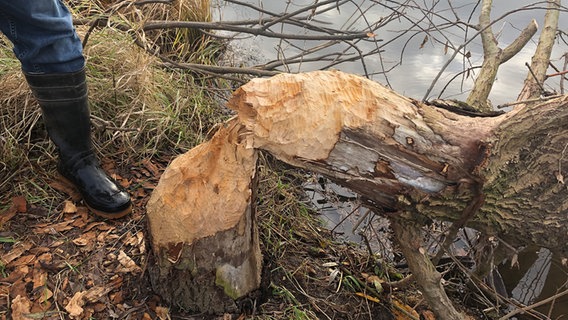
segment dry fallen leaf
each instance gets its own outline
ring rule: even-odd
[[[146,169],[150,172],[153,177],[161,176],[160,175],[160,171],[158,167],[148,159],[144,159],[143,161],[142,159],[142,163]]]
[[[44,286],[43,288],[36,289],[33,299],[33,304],[31,308],[31,313],[42,313],[48,311],[52,307],[52,303],[50,300],[53,296],[53,292]]]
[[[89,232],[87,232],[83,234],[79,237],[71,241],[76,245],[79,246],[85,246],[89,245],[93,247],[96,242],[97,233],[93,231]]]
[[[20,242],[15,244],[9,252],[1,257],[0,259],[3,265],[6,265],[12,261],[20,257],[20,256],[31,248],[32,248],[33,244],[28,242]]]
[[[1,213],[0,214],[0,226],[4,224],[12,218],[18,213],[25,213],[27,210],[27,202],[24,196],[20,196],[12,198],[12,205],[7,209]]]
[[[17,212],[19,213],[23,213],[27,212],[27,201],[25,197],[23,196],[17,196],[12,199],[13,206],[15,207]]]
[[[392,301],[393,309],[392,307],[392,312],[395,317],[395,319],[399,320],[405,320],[409,318],[408,315],[409,315],[417,319],[421,318],[420,317],[418,313],[411,307],[401,302],[394,299]]]
[[[74,219],[70,219],[59,223],[49,223],[39,224],[34,226],[33,232],[39,234],[55,234],[73,229],[74,227],[70,225],[74,222]]]
[[[18,295],[12,300],[11,305],[11,309],[12,313],[11,315],[13,320],[29,320],[29,319],[26,315],[30,313],[31,302],[28,298]]]
[[[136,264],[124,251],[120,251],[118,256],[118,260],[122,268],[117,268],[117,272],[127,273],[129,272],[134,273],[141,272],[141,268],[138,266]]]
[[[64,182],[62,178],[57,180],[52,180],[49,184],[50,186],[56,190],[66,194],[70,196],[72,200],[76,202],[81,201],[82,197],[78,190],[73,186],[69,183],[65,181]]]
[[[26,255],[22,256],[15,260],[14,260],[10,263],[5,265],[5,267],[10,268],[17,267],[15,266],[27,265],[31,264],[36,258],[36,256],[32,254],[30,255]]]
[[[138,243],[138,239],[133,234],[129,233],[124,235],[123,243],[126,245],[132,246],[136,246]]]
[[[77,212],[77,208],[74,203],[68,200],[65,200],[64,203],[63,213],[69,214],[73,214]]]
[[[88,302],[91,303],[99,302],[98,301],[112,290],[112,287],[107,287],[97,286],[89,289],[85,294],[83,298]]]
[[[170,320],[169,309],[165,307],[161,307],[157,306],[155,311],[158,318],[158,319],[163,320]]]
[[[32,276],[33,288],[34,290],[41,287],[45,285],[47,281],[48,275],[46,270],[42,269],[40,264],[37,260],[36,262],[33,269],[33,278]]]
[[[146,245],[144,236],[143,232],[139,231],[140,232],[137,232],[136,236],[138,240],[138,245],[140,253],[140,254],[144,254],[146,251]]]
[[[84,310],[82,307],[85,305],[84,296],[86,294],[86,290],[81,292],[76,292],[69,302],[65,307],[65,309],[69,314],[70,318],[75,318],[80,317]]]
[[[29,272],[30,268],[26,265],[16,267],[12,272],[9,273],[8,277],[1,278],[3,283],[8,283],[12,284],[24,278]],[[12,294],[12,296],[17,296],[13,294]]]

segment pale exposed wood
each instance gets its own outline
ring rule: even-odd
[[[396,210],[396,199],[402,191],[417,188],[426,193],[434,193],[471,177],[471,173],[480,160],[478,155],[483,137],[488,137],[493,127],[509,115],[485,120],[485,125],[480,125],[477,119],[456,115],[448,111],[427,106],[399,95],[375,82],[356,76],[336,71],[318,71],[295,75],[285,74],[266,79],[256,79],[238,89],[228,105],[237,111],[240,120],[253,136],[254,147],[269,151],[280,159],[294,165],[325,173],[360,192],[381,206]]]
[[[164,172],[147,205],[147,214],[155,262],[149,269],[154,289],[168,302],[183,308],[208,313],[238,312],[235,300],[257,289],[260,283],[261,259],[255,216],[253,190],[256,162],[256,151],[248,147],[240,135],[241,126],[233,121],[220,129],[211,140],[176,158]]]
[[[396,216],[394,226],[402,249],[430,305],[440,318],[461,319],[465,317],[455,310],[446,296],[437,274],[410,234],[419,229],[408,227],[426,217],[467,223],[486,233],[499,236],[516,246],[533,243],[556,250],[563,250],[568,227],[565,217],[568,212],[568,188],[553,174],[568,166],[568,158],[562,151],[568,144],[568,129],[563,125],[568,119],[567,97],[550,101],[535,108],[517,109],[501,116],[490,118],[469,118],[431,107],[401,96],[369,80],[335,71],[321,71],[295,75],[282,74],[268,79],[254,80],[237,90],[228,104],[238,112],[239,119],[250,133],[254,148],[267,150],[283,161],[324,174],[363,196],[369,206]],[[410,224],[405,227],[404,218]],[[467,208],[476,208],[471,213]]]

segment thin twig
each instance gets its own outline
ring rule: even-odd
[[[543,300],[533,304],[525,307],[519,308],[510,312],[504,316],[499,319],[500,320],[504,320],[509,319],[514,316],[518,314],[523,313],[525,312],[546,304],[559,298],[565,295],[568,295],[568,289],[566,290],[561,292]]]
[[[502,104],[497,106],[498,109],[500,109],[508,107],[515,105],[528,103],[548,101],[549,100],[558,98],[564,96],[562,95],[552,95],[554,96],[541,97],[537,98],[518,101]]]

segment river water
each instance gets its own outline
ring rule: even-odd
[[[286,63],[277,69],[284,71],[303,72],[327,68],[331,65],[329,61],[307,61],[314,57],[340,52],[345,54],[340,58],[353,57],[360,53],[370,53],[362,60],[332,64],[333,68],[347,72],[362,75],[388,86],[400,93],[416,99],[451,98],[465,100],[473,82],[473,76],[478,69],[462,72],[467,68],[481,65],[483,54],[479,36],[463,49],[463,54],[451,59],[452,51],[447,48],[459,46],[475,34],[475,30],[448,25],[448,21],[476,24],[480,4],[474,1],[463,0],[429,1],[405,1],[410,5],[403,9],[398,5],[404,1],[354,0],[347,1],[338,8],[336,3],[329,4],[326,11],[311,17],[308,13],[301,15],[315,24],[330,28],[363,31],[378,21],[389,21],[374,32],[376,41],[356,42],[356,49],[342,42],[317,50],[328,42],[312,40],[283,41],[279,39],[238,34],[232,44],[235,54],[231,59],[234,65],[256,66],[276,61],[285,61],[308,50],[316,51],[300,63]],[[555,294],[568,281],[568,268],[562,265],[560,258],[546,249],[530,248],[520,253],[518,266],[510,267],[507,263],[499,267],[510,297],[525,304],[530,304]],[[354,231],[362,221],[368,222],[365,209],[357,207],[351,200],[357,197],[349,191],[329,183],[321,184],[318,177],[306,186],[306,191],[334,231],[344,234],[349,241],[361,241],[361,237]],[[495,0],[492,9],[492,19],[500,19],[492,26],[501,48],[508,46],[532,18],[542,27],[546,5],[546,1],[508,0]],[[515,100],[529,71],[525,65],[530,62],[538,40],[538,31],[531,41],[515,56],[500,67],[490,98],[494,106]],[[215,19],[221,21],[259,20],[271,16],[249,7],[221,1],[215,4]],[[279,13],[293,12],[314,4],[314,0],[243,0],[243,2],[270,12]],[[553,318],[568,316],[568,295],[555,302],[551,312],[549,303],[537,310]],[[564,55],[568,52],[568,48],[563,40],[558,39],[550,61],[561,71],[564,67]],[[271,30],[286,33],[311,34],[307,30],[293,26],[276,24]],[[559,77],[553,77],[545,82],[545,90],[560,91]],[[566,32],[568,28],[568,13],[561,12],[559,29]],[[380,221],[374,232],[380,235],[387,233],[388,224]],[[419,6],[429,8],[428,13],[411,7]],[[332,200],[328,197],[330,193],[326,188],[337,196]],[[425,36],[424,30],[428,30],[428,39]],[[401,13],[393,19],[393,13]],[[381,242],[382,246],[390,246],[385,242]],[[446,64],[448,68],[440,72]],[[383,248],[387,253],[390,248]]]

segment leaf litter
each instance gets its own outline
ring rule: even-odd
[[[152,188],[156,185],[160,173],[167,162],[157,163],[153,160],[143,160],[140,166],[133,166],[129,174],[133,177],[127,180],[113,171],[114,178],[133,192],[134,211],[130,217],[116,221],[102,220],[92,215],[69,187],[56,178],[49,184],[69,197],[51,210],[27,202],[25,196],[14,196],[10,205],[0,213],[0,269],[0,319],[127,319],[150,319],[167,318],[170,309],[153,295],[144,274],[144,268],[147,262],[148,251],[143,217],[145,204]],[[149,166],[151,174],[146,174]]]

